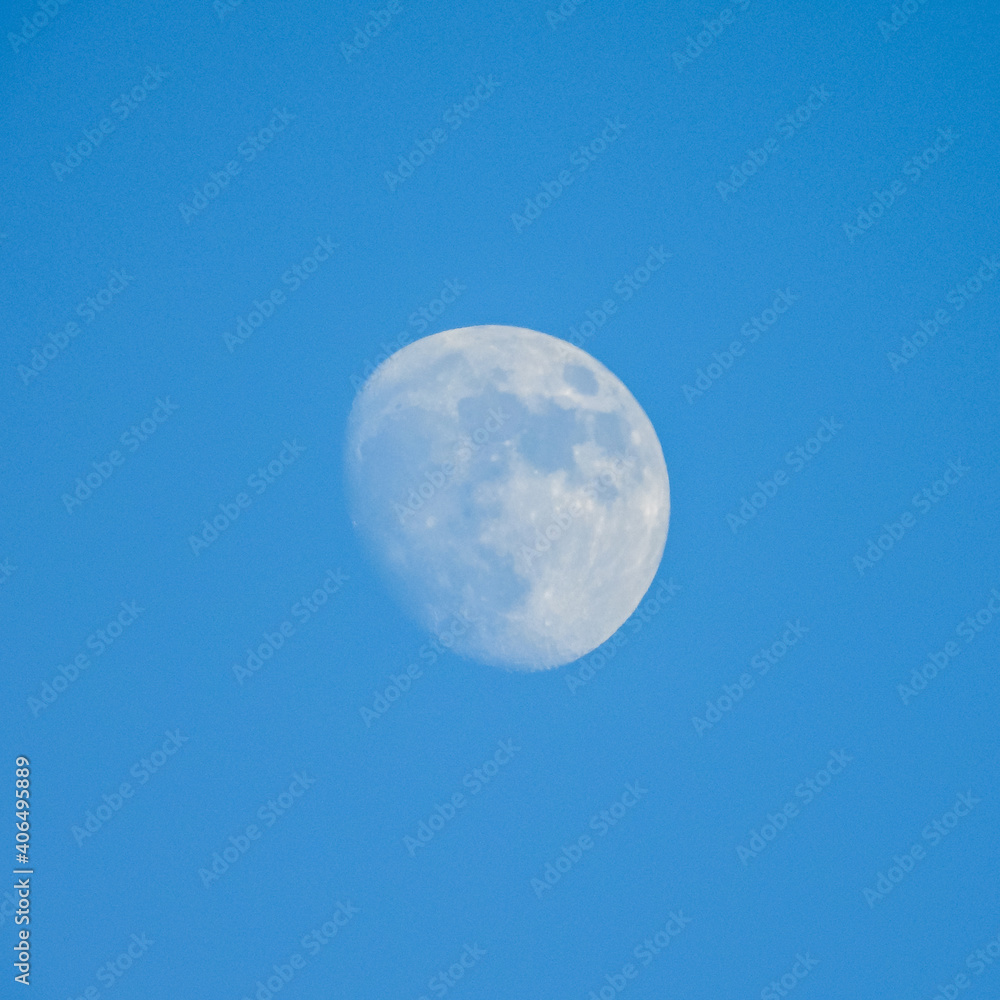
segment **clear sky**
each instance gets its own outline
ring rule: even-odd
[[[1000,240],[995,99],[999,10],[986,2],[823,5],[550,3],[265,5],[257,0],[184,0],[158,5],[11,0],[3,5],[0,285],[5,303],[0,401],[1,788],[13,790],[15,756],[31,758],[32,978],[44,998],[406,998],[773,997],[932,997],[965,976],[983,998],[1000,992],[997,736]],[[503,673],[434,649],[385,593],[347,519],[341,451],[353,393],[379,356],[427,333],[480,323],[522,326],[578,342],[626,383],[656,427],[671,477],[672,517],[664,558],[648,602],[597,658],[534,674]],[[1,876],[0,937],[11,955],[13,874]],[[0,822],[14,867],[12,793]]]

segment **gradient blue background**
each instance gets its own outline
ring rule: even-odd
[[[346,900],[361,911],[282,991],[281,997],[418,998],[469,942],[488,951],[449,996],[584,999],[679,909],[693,921],[626,989],[626,997],[754,998],[807,951],[819,961],[795,996],[930,997],[999,931],[997,620],[906,707],[896,690],[998,588],[998,281],[990,282],[900,371],[886,357],[999,247],[995,97],[1000,11],[989,3],[926,3],[886,41],[887,1],[817,8],[751,2],[696,59],[678,69],[673,57],[723,4],[583,4],[552,26],[543,0],[423,7],[406,1],[364,51],[343,55],[372,8],[353,3],[292,9],[246,0],[221,19],[207,0],[156,5],[71,2],[25,46],[3,50],[0,240],[4,367],[0,384],[0,558],[17,568],[0,584],[3,788],[12,789],[15,754],[32,758],[34,996],[246,997]],[[347,522],[340,455],[355,377],[451,279],[467,289],[425,332],[484,323],[515,324],[566,338],[656,246],[673,256],[584,346],[628,385],[656,426],[671,475],[673,512],[661,576],[681,589],[585,687],[568,688],[580,664],[533,675],[509,674],[444,655],[372,726],[359,714],[428,641],[388,599]],[[195,557],[187,538],[289,439],[307,450],[213,545]],[[231,667],[334,568],[350,577],[339,593],[242,687]],[[17,369],[118,267],[135,281],[27,386]],[[540,900],[529,883],[636,779],[649,794]],[[699,736],[691,721],[797,618],[809,634],[710,731]],[[60,498],[167,394],[179,409],[72,515]],[[219,881],[205,888],[198,873],[302,770],[317,782]],[[324,236],[339,249],[244,345],[229,353],[222,338]],[[414,858],[402,843],[507,738],[524,749]],[[104,827],[78,847],[71,831],[176,727],[189,741]],[[153,65],[170,74],[71,175],[58,180],[52,165]],[[852,764],[748,865],[735,852],[839,748]],[[863,577],[852,560],[956,459],[971,470]],[[295,120],[189,224],[178,210],[278,108]],[[738,533],[725,519],[831,416],[844,429]],[[626,125],[620,137],[521,233],[511,219],[612,117]],[[147,610],[44,711],[28,702],[131,599]],[[799,301],[697,400],[682,389],[787,287]],[[383,176],[491,73],[497,89],[395,192]],[[861,892],[916,842],[928,856],[874,908]],[[982,803],[935,849],[920,834],[970,788]],[[907,191],[853,243],[843,225],[897,178]],[[772,137],[779,147],[739,191],[723,200],[715,184]],[[135,934],[155,942],[109,991],[95,975]],[[916,183],[902,170],[943,128],[960,138]],[[791,139],[775,129],[816,87],[831,96]],[[3,913],[3,996],[10,995],[12,919]],[[12,31],[38,7],[7,1],[0,28]],[[1000,993],[1000,967],[974,978],[982,997]],[[0,815],[13,868],[13,796]]]

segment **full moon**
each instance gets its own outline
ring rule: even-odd
[[[419,622],[460,655],[485,663],[525,670],[552,668],[583,656],[611,637],[635,610],[656,575],[666,541],[670,508],[668,475],[660,444],[650,420],[622,381],[590,355],[567,342],[532,330],[503,326],[477,326],[441,332],[409,344],[382,364],[357,394],[349,420],[345,461],[354,523],[367,540],[402,603]]]

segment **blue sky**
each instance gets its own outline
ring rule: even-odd
[[[271,8],[252,0],[145,5],[5,4],[0,282],[7,305],[0,395],[2,744],[11,785],[17,754],[31,758],[32,981],[50,997],[303,997],[747,997],[795,984],[796,996],[934,996],[963,975],[987,996],[1000,990],[997,887],[998,416],[998,144],[992,100],[999,12],[982,3],[888,3],[810,10],[756,3],[609,6],[597,3]],[[487,323],[517,325],[577,341],[626,383],[658,431],[673,488],[670,536],[650,597],[602,656],[537,674],[504,673],[435,649],[386,594],[348,520],[341,457],[354,388],[381,353],[438,330]],[[13,945],[12,875],[0,884],[3,941]]]

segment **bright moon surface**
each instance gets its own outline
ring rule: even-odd
[[[530,330],[503,326],[481,326],[444,331],[407,345],[379,367],[357,395],[348,424],[347,467],[355,525],[368,540],[401,599],[419,621],[460,654],[479,661],[518,669],[540,669],[565,664],[586,654],[611,637],[636,609],[656,574],[665,545],[669,515],[669,478],[658,438],[644,411],[619,379],[589,354],[562,340]]]

